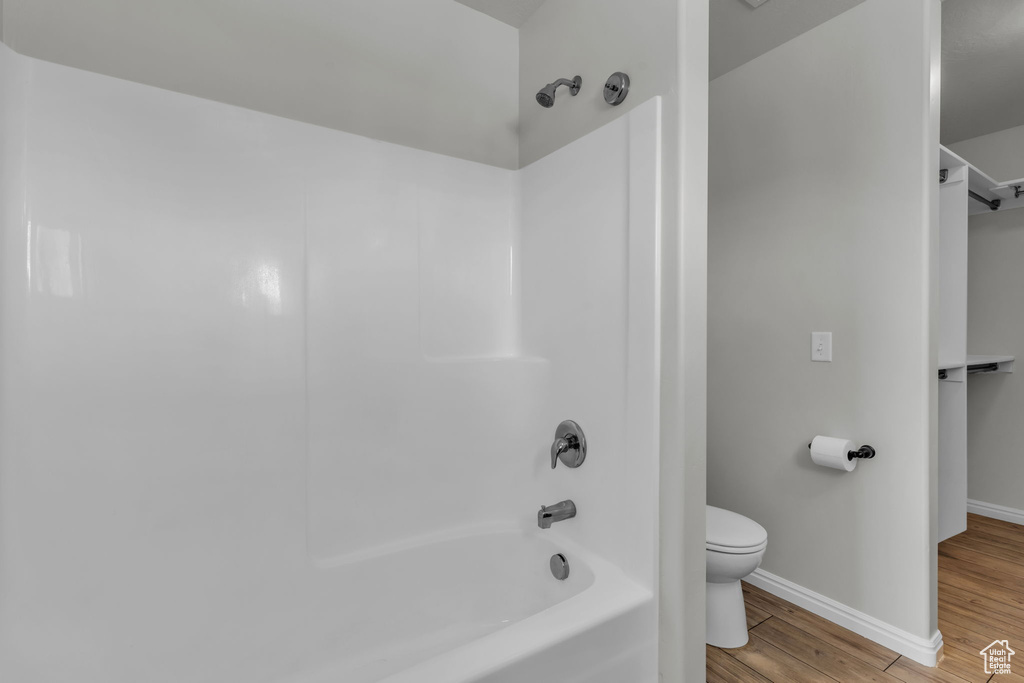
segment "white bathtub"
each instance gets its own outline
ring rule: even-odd
[[[565,541],[557,531],[526,531],[505,527],[477,531],[318,568],[306,588],[318,616],[290,635],[295,672],[266,679],[278,683],[438,683],[542,681],[557,675],[560,680],[586,682],[653,680],[654,653],[632,634],[644,632],[637,624],[648,623],[654,610],[651,592],[624,575],[621,570]],[[555,580],[549,569],[549,558],[559,551],[570,561],[570,576],[564,581]]]

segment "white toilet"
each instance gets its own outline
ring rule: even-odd
[[[767,543],[767,532],[761,525],[748,518],[733,512],[707,505],[706,538],[706,641],[709,645],[725,648],[743,647],[748,640],[744,603],[740,580],[752,573],[759,565],[763,557]]]

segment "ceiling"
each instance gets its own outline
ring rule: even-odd
[[[92,0],[88,4],[61,0],[0,0],[0,30],[13,44],[36,56],[204,96],[216,96],[212,87],[191,86],[216,60],[198,59],[207,68],[191,69],[192,53],[201,52],[202,37],[213,30],[209,15],[235,15],[236,22],[269,14],[271,7],[289,7],[266,0],[251,3],[247,13],[228,12],[242,0],[185,0],[177,13],[144,12],[139,7],[163,7],[161,0],[151,0],[128,7],[123,0]],[[943,7],[942,52],[943,63],[942,142],[948,144],[1024,124],[1024,0],[944,0]],[[865,0],[769,0],[755,10],[743,0],[710,0],[710,78],[715,78],[738,67],[854,7]],[[521,27],[546,0],[431,0],[440,9],[448,2],[471,8],[516,28]],[[269,39],[287,25],[300,31],[304,14],[309,35],[320,36],[331,23],[310,12],[289,11],[268,24],[277,28],[265,31],[264,43],[281,42]],[[149,16],[161,15],[168,24],[188,26],[190,49],[182,52],[179,40],[164,46],[142,22]],[[136,73],[147,60],[123,58],[125,54],[145,55],[151,51],[170,74],[165,79],[143,78]],[[221,95],[223,99],[254,108],[260,103]],[[306,9],[332,5],[331,0],[304,3]],[[315,122],[330,125],[329,115],[311,117]],[[313,64],[337,62],[324,53]],[[288,108],[270,108],[272,112],[295,116]],[[170,38],[172,32],[165,26],[156,37]],[[106,55],[113,64],[90,63]],[[103,18],[120,16],[119,24]],[[224,35],[211,43],[222,45]]]
[[[942,54],[942,110],[941,139],[945,145],[1024,124],[1024,0],[946,0],[943,5]]]
[[[452,0],[2,0],[4,40],[12,49],[35,58],[399,144],[434,151],[507,168],[518,168],[518,31]]]
[[[859,4],[865,0],[771,0],[755,9],[742,0],[710,0],[710,60],[709,77],[714,79],[740,66],[833,18]]]
[[[865,0],[770,0],[755,10],[744,0],[710,0],[710,78],[713,79],[753,59],[846,11]],[[546,0],[454,0],[516,28],[521,28],[527,20]]]
[[[543,4],[546,0],[457,0],[455,1],[477,10],[513,27],[520,28],[533,13]]]

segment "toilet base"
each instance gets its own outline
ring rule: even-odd
[[[740,648],[748,643],[748,634],[741,582],[738,580],[726,583],[706,583],[706,644],[722,648]]]

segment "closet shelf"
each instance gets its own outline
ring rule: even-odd
[[[1000,209],[1011,209],[1024,207],[1024,178],[1003,182],[992,188],[993,193],[1003,200]]]
[[[1016,180],[1001,182],[994,179],[947,148],[940,146],[940,169],[948,171],[947,182],[957,182],[961,180],[953,170],[967,168],[968,189],[989,202],[999,201],[999,210],[1019,208],[1024,207],[1024,178]],[[967,208],[971,215],[990,213],[993,209],[978,201],[970,201]]]
[[[1014,357],[1005,355],[968,355],[966,366],[968,374],[1012,373],[1014,368]]]
[[[965,172],[968,190],[985,201],[1002,201],[1002,197],[994,192],[993,188],[1001,184],[944,146],[940,146],[940,179],[943,184],[963,182]],[[991,211],[989,207],[977,201],[969,201],[968,206],[969,213],[975,214]]]
[[[940,381],[953,382],[963,382],[966,375],[966,366],[963,364],[954,365],[940,366],[938,370],[938,378]]]

